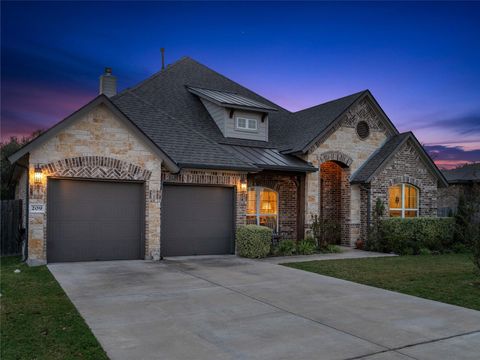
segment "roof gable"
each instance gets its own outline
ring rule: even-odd
[[[440,185],[444,187],[448,185],[446,179],[411,131],[406,133],[398,134],[392,137],[385,142],[384,145],[371,155],[369,159],[354,173],[351,179],[351,183],[369,183],[378,172],[386,166],[396,153],[399,148],[409,140],[411,140],[420,156],[429,169],[436,177]]]
[[[398,134],[398,131],[379,105],[368,89],[360,92],[294,113],[295,128],[288,130],[291,134],[291,139],[289,148],[283,150],[287,153],[306,153],[313,146],[327,137],[335,127],[339,125],[347,111],[363,100],[368,99],[376,112],[380,114],[388,129],[394,134]]]
[[[80,119],[86,114],[96,107],[103,104],[115,115],[117,119],[124,123],[133,133],[145,142],[148,147],[164,161],[165,165],[170,171],[176,172],[180,169],[165,152],[146,135],[144,131],[139,128],[122,112],[117,107],[109,98],[104,95],[99,95],[91,101],[31,141],[25,145],[9,157],[9,162],[14,163],[20,159],[35,148],[44,143],[75,122]]]

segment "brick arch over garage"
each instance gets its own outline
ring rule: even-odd
[[[150,179],[152,172],[141,167],[115,158],[100,156],[83,156],[81,157],[68,158],[41,165],[42,172],[47,176],[56,176],[78,178],[82,178],[122,180],[132,180],[145,181]]]

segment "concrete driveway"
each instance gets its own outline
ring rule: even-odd
[[[216,257],[181,258],[159,262],[127,261],[51,264],[49,268],[87,322],[111,359],[342,359],[363,358],[371,360],[386,359],[478,359],[480,352],[480,312],[387,291],[285,267],[270,263],[226,256]]]

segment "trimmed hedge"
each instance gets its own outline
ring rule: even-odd
[[[435,252],[443,252],[453,250],[454,244],[453,238],[455,223],[453,218],[423,218],[394,218],[382,219],[380,222],[380,235],[376,238],[370,238],[367,242],[367,249],[372,251],[391,252],[402,255],[411,255],[418,254],[426,249]]]
[[[240,256],[250,258],[261,258],[265,257],[269,254],[272,240],[272,229],[264,226],[252,225],[247,225],[238,228],[236,232],[236,240],[237,254]]]

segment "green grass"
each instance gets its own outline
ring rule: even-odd
[[[0,293],[1,311],[0,323],[1,327],[1,343],[0,356],[1,360],[18,359],[91,359],[99,360],[108,358],[80,315],[49,271],[46,266],[30,267],[20,262],[18,257],[2,257],[1,262]],[[14,269],[20,269],[21,273],[14,273]]]
[[[480,310],[480,275],[473,265],[469,254],[447,254],[443,255],[408,256],[356,259],[334,260],[314,261],[284,264],[286,266],[355,282],[429,299],[473,309]]]

